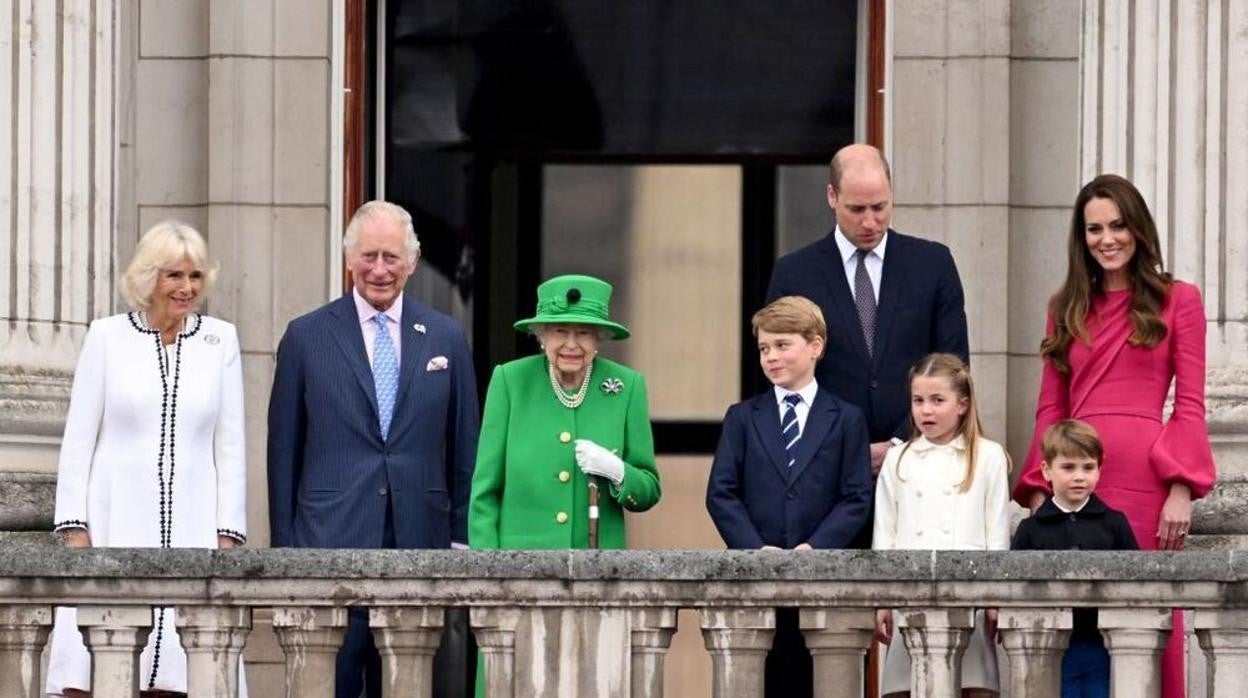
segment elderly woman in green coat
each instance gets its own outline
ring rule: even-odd
[[[536,316],[515,323],[515,329],[534,333],[543,352],[497,366],[489,383],[470,498],[468,543],[475,549],[552,549],[589,547],[590,482],[599,487],[599,548],[623,548],[626,544],[623,510],[644,511],[658,503],[661,491],[655,460],[645,383],[641,373],[597,355],[602,339],[627,339],[629,329],[609,319],[610,284],[590,276],[568,275],[552,278],[539,286]]]

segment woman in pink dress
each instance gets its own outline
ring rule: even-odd
[[[1094,426],[1103,440],[1106,456],[1097,495],[1127,516],[1141,549],[1182,550],[1190,524],[1192,501],[1207,494],[1217,478],[1204,417],[1206,320],[1198,288],[1174,279],[1164,271],[1155,223],[1140,193],[1127,179],[1114,175],[1100,175],[1082,188],[1075,202],[1068,245],[1068,272],[1065,282],[1050,303],[1046,335],[1041,345],[1043,372],[1033,440],[1014,493],[1015,500],[1034,511],[1049,493],[1040,472],[1042,434],[1054,421],[1076,417]],[[1184,694],[1182,617],[1176,612],[1174,629],[1163,658],[1163,698],[1181,698]],[[1163,407],[1173,378],[1176,388],[1171,418],[1163,422]]]

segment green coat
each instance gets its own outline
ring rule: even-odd
[[[554,394],[544,354],[519,359],[496,367],[488,388],[469,505],[469,545],[475,549],[553,549],[586,548],[588,544],[588,480],[575,463],[575,439],[588,439],[618,454],[625,463],[625,476],[619,488],[604,481],[600,491],[599,546],[606,549],[626,546],[623,510],[644,511],[658,503],[661,491],[655,460],[645,383],[641,374],[620,364],[600,357],[594,360],[585,402],[575,409],[565,408]],[[613,378],[623,387],[617,393],[605,391],[603,382]]]

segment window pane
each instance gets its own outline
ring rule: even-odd
[[[604,346],[603,353],[644,373],[649,387],[652,418],[663,420],[718,420],[739,395],[741,174],[736,166],[603,166],[551,165],[544,167],[542,278],[565,273],[588,273],[615,284],[611,314],[633,331],[629,340]]]
[[[809,166],[782,166],[777,168],[776,240],[777,256],[782,256],[821,238],[835,227],[834,216],[827,203],[826,191],[828,178],[828,169],[826,165]]]

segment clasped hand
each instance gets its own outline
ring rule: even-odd
[[[576,439],[575,444],[575,456],[578,467],[588,476],[599,476],[607,479],[617,486],[621,484],[624,478],[624,462],[612,452],[588,439]]]

